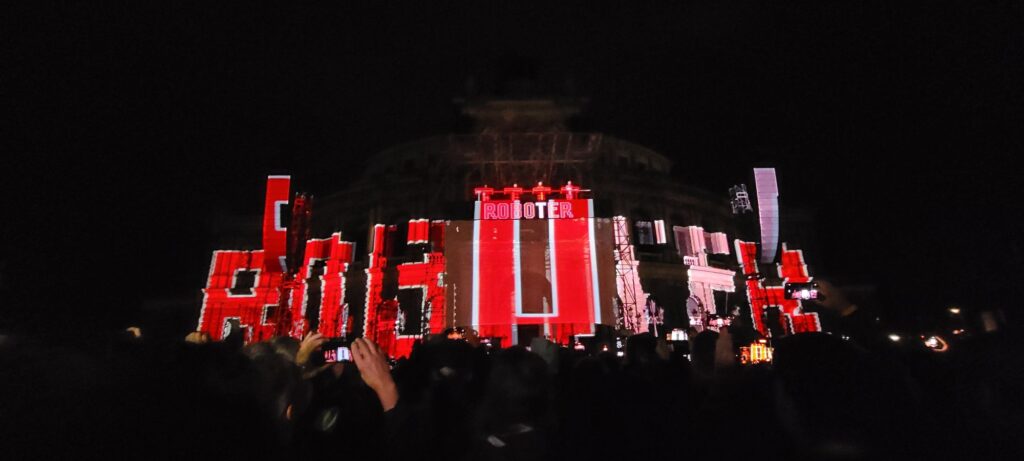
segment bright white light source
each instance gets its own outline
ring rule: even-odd
[[[944,352],[948,349],[948,345],[941,337],[937,336],[931,336],[924,340],[925,346],[937,352]]]
[[[624,356],[624,352],[623,351],[619,351],[615,354],[619,357],[623,357]]]
[[[947,310],[952,314],[955,315],[959,315],[961,311],[960,308],[956,307],[951,307]]]
[[[902,339],[901,338],[899,335],[895,334],[892,334],[888,335],[888,337],[891,341],[896,342],[898,342]]]

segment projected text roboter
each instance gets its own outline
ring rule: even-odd
[[[570,219],[576,217],[573,208],[573,203],[552,200],[541,202],[521,202],[517,201],[507,202],[482,202],[481,207],[481,218],[485,220],[526,219]]]

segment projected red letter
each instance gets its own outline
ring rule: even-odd
[[[764,323],[764,314],[767,307],[775,306],[779,308],[781,315],[781,325],[786,334],[822,331],[817,313],[803,313],[800,299],[785,299],[783,286],[763,286],[757,264],[757,243],[735,240],[737,257],[746,278],[747,291],[754,327],[763,335],[767,335],[767,327]],[[786,282],[798,283],[811,281],[803,261],[802,252],[798,250],[788,250],[783,243],[782,263],[778,267],[779,275]]]

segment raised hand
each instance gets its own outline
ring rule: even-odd
[[[386,353],[370,340],[358,337],[351,345],[351,349],[353,360],[360,372],[362,379],[370,388],[374,390],[381,402],[384,411],[391,410],[398,402],[398,392],[391,375]]]
[[[320,346],[327,341],[321,334],[310,332],[306,336],[302,341],[299,349],[296,355],[296,364],[300,366],[306,365],[313,353],[319,350]]]

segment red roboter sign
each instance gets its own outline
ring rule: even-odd
[[[481,203],[481,214],[480,219],[486,220],[527,219],[563,219],[584,218],[588,217],[587,200],[552,200],[533,202],[505,201],[490,201]]]
[[[477,196],[477,206],[475,218],[479,220],[564,219],[590,218],[592,214],[590,210],[591,203],[589,200],[579,199],[578,194],[583,191],[580,187],[569,182],[557,190],[539,183],[531,189],[525,189],[516,185],[498,190],[486,186],[475,188],[474,192]],[[520,201],[520,197],[524,195],[533,195],[535,201]],[[491,200],[493,194],[501,194],[506,197],[502,200]],[[560,193],[563,197],[559,199],[547,198],[553,193]]]

